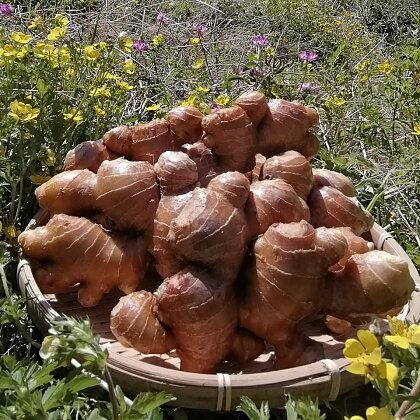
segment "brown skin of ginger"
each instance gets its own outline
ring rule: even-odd
[[[71,215],[89,215],[97,213],[94,219],[108,228],[118,230],[128,230],[133,229],[140,232],[147,230],[152,224],[159,200],[159,193],[153,166],[146,162],[131,162],[121,158],[111,161],[104,161],[96,174],[86,170],[67,171],[57,175],[36,189],[35,193],[40,207],[52,213],[63,213]]]
[[[152,237],[149,246],[149,250],[153,256],[155,261],[155,267],[160,276],[164,279],[177,273],[185,267],[186,263],[177,257],[172,247],[168,237],[171,221],[177,217],[188,201],[191,197],[193,189],[197,181],[198,177],[197,168],[194,162],[185,153],[179,152],[165,152],[160,157],[155,166],[155,171],[158,178],[162,194],[156,213],[154,221]]]
[[[18,242],[23,251],[29,258],[40,261],[40,266],[35,270],[34,274],[41,291],[45,293],[59,293],[79,283],[78,300],[82,306],[95,306],[104,295],[116,287],[126,293],[134,291],[139,284],[144,275],[146,267],[147,246],[142,238],[129,239],[115,234],[110,235],[89,220],[84,218],[60,214],[52,217],[46,226],[23,232],[18,238]]]
[[[193,143],[199,139],[202,133],[201,125],[202,115],[199,111],[192,107],[177,107],[168,113],[165,119],[157,119],[145,124],[137,124],[131,127],[121,126],[113,129],[106,133],[103,138],[104,143],[110,150],[131,160],[146,161],[154,165],[162,153],[166,151],[180,151],[183,143]]]
[[[244,173],[252,170],[255,165],[255,154],[256,130],[250,119],[246,113],[242,108],[237,106],[229,108],[220,109],[204,117],[202,121],[202,126],[205,133],[203,139],[204,144],[211,149],[213,154],[216,156],[218,164],[224,171],[238,171]]]
[[[320,355],[316,350],[316,346],[306,346],[307,338],[296,332],[296,326],[306,316],[317,311],[328,268],[339,260],[346,250],[346,241],[339,232],[323,228],[315,229],[304,220],[298,223],[274,224],[255,242],[252,253],[252,263],[250,268],[245,274],[247,282],[245,295],[240,305],[240,325],[246,328],[275,347],[277,368],[291,367]]]
[[[252,183],[245,210],[247,219],[247,224],[250,237],[254,238],[263,233],[274,223],[282,222],[284,223],[297,222],[301,220],[309,220],[309,210],[306,204],[296,193],[292,186],[280,179],[275,179],[271,180],[265,180]]]
[[[295,151],[288,151],[270,158],[264,163],[262,170],[262,179],[281,179],[292,186],[298,195],[304,200],[306,200],[313,186],[313,180],[312,169],[307,159],[299,153]]]
[[[211,276],[204,270],[188,267],[182,271],[164,281],[157,291],[158,312],[159,318],[164,324],[169,326],[175,338],[177,352],[181,360],[181,370],[202,373],[212,373],[216,365],[226,358],[231,348],[232,338],[236,330],[238,321],[236,300],[232,286]]]
[[[246,251],[248,242],[246,222],[243,206],[249,193],[249,182],[245,176],[237,172],[228,172],[213,179],[207,189],[196,188],[178,216],[171,222],[168,237],[176,254],[183,260],[198,263],[208,268],[214,277],[229,283],[234,281]]]
[[[246,364],[257,358],[265,349],[265,345],[264,341],[253,334],[249,331],[243,328],[238,328],[233,335],[230,353],[229,358],[238,363],[242,364]]]
[[[374,219],[361,205],[356,199],[345,196],[342,192],[332,187],[326,186],[327,187],[315,188],[313,189],[308,199],[308,204],[311,214],[310,223],[315,227],[325,226],[328,227],[350,227],[357,236],[370,230],[374,223]]]
[[[144,354],[162,354],[170,351],[175,348],[175,342],[172,334],[162,325],[157,317],[157,304],[156,297],[149,292],[141,291],[120,298],[119,302],[113,309],[111,313],[110,326],[112,332],[117,340],[126,347],[131,347]]]
[[[255,127],[258,127],[264,116],[267,111],[268,107],[267,100],[264,94],[256,91],[250,91],[241,95],[235,102],[236,105],[240,107],[245,111]]]
[[[323,187],[324,186],[330,186],[340,191],[345,195],[349,197],[353,197],[356,196],[356,192],[352,182],[349,178],[342,174],[337,172],[324,169],[313,169],[313,185],[314,189]]]
[[[342,269],[345,265],[347,261],[352,255],[357,254],[362,254],[371,251],[373,243],[371,243],[360,237],[355,235],[349,227],[342,227],[338,228],[333,228],[342,233],[346,240],[348,246],[346,252],[339,262],[333,266],[329,268],[329,271],[338,271]]]
[[[258,127],[257,151],[267,157],[290,150],[295,150],[302,153],[309,150],[311,155],[313,154],[312,135],[309,139],[306,135],[307,130],[318,123],[318,114],[313,110],[295,102],[290,102],[279,99],[269,100],[268,109],[262,121]],[[310,147],[306,144],[310,142]]]
[[[346,263],[343,270],[329,274],[323,306],[324,312],[339,317],[348,317],[375,314],[386,312],[391,308],[402,306],[407,302],[414,289],[414,282],[410,275],[407,262],[398,257],[385,252],[377,250],[351,256]]]
[[[103,143],[92,141],[87,141],[78,145],[73,149],[68,152],[65,158],[63,167],[66,171],[78,169],[87,169],[95,173],[97,172],[99,167],[103,161],[116,159],[118,155],[110,151]]]

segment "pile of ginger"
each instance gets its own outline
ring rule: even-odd
[[[248,92],[238,98],[234,106],[203,115],[194,107],[182,106],[173,109],[163,118],[144,124],[117,127],[105,134],[101,142],[86,141],[67,154],[64,165],[65,170],[36,189],[39,206],[52,215],[47,225],[20,234],[19,243],[29,260],[42,293],[59,293],[73,286],[78,287],[78,300],[82,306],[97,306],[104,294],[117,287],[125,293],[111,313],[111,331],[120,342],[145,354],[161,354],[176,349],[183,371],[212,373],[223,360],[246,363],[256,358],[269,347],[275,354],[274,369],[281,369],[313,362],[323,357],[321,346],[304,335],[300,327],[306,317],[316,314],[329,315],[332,327],[341,324],[334,317],[351,322],[400,307],[407,302],[414,288],[406,261],[382,251],[372,250],[371,244],[360,236],[372,228],[373,219],[358,202],[351,181],[342,174],[323,169],[312,169],[309,162],[318,152],[319,142],[310,129],[318,123],[318,113],[300,104],[277,99],[268,101],[260,92]],[[152,272],[158,273],[160,284],[153,293],[141,289]]]

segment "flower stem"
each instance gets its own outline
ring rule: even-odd
[[[396,419],[403,419],[403,417],[407,411],[411,406],[414,402],[415,398],[411,398],[403,401],[403,402],[395,415]],[[418,377],[414,386],[411,391],[409,395],[411,397],[415,397],[419,395],[420,393],[420,374],[418,374]]]

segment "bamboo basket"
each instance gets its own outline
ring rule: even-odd
[[[239,402],[240,396],[246,395],[258,402],[265,400],[269,402],[270,407],[283,407],[285,400],[285,394],[308,395],[324,400],[334,401],[339,394],[351,390],[363,383],[363,378],[344,371],[349,362],[342,355],[343,341],[349,336],[335,336],[326,331],[319,316],[308,319],[305,329],[309,336],[322,344],[326,358],[315,363],[294,368],[272,371],[273,354],[268,351],[250,364],[243,366],[226,363],[221,365],[217,374],[199,374],[180,371],[178,358],[175,351],[161,355],[143,355],[133,349],[124,348],[113,336],[109,327],[109,315],[122,293],[117,292],[106,295],[98,306],[91,308],[82,308],[77,301],[77,292],[74,288],[57,295],[45,295],[41,293],[35,281],[28,261],[21,255],[18,270],[18,277],[21,290],[28,299],[29,312],[37,326],[46,334],[53,320],[58,318],[63,314],[70,316],[88,316],[93,326],[94,332],[100,336],[102,344],[107,344],[109,353],[108,366],[115,382],[121,386],[127,394],[132,395],[142,391],[165,391],[177,398],[173,404],[179,407],[215,410],[233,410]],[[420,321],[420,277],[414,265],[398,243],[379,225],[375,224],[371,232],[371,238],[377,248],[399,256],[408,262],[411,274],[416,284],[416,290],[409,301],[398,317],[414,322]],[[49,215],[41,210],[29,224],[27,229],[32,229],[47,222]]]

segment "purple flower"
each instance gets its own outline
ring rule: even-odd
[[[149,44],[146,42],[140,40],[136,40],[133,45],[133,49],[140,52],[145,51],[147,51],[149,48]]]
[[[262,35],[258,35],[253,38],[253,44],[257,46],[265,47],[268,46],[269,43],[268,38]]]
[[[210,107],[212,111],[213,112],[222,107],[216,102],[214,102],[210,105],[212,106]]]
[[[7,16],[8,16],[12,14],[14,10],[14,6],[10,4],[8,4],[0,3],[0,14]]]
[[[208,30],[207,26],[206,26],[202,24],[194,23],[192,26],[193,31],[197,33],[198,34],[203,34],[207,32]]]
[[[242,65],[238,65],[233,71],[238,75],[240,75],[244,73],[244,66]]]
[[[310,51],[302,51],[299,56],[300,59],[305,61],[312,62],[317,60],[318,59],[318,55],[314,52]]]
[[[255,68],[250,71],[250,75],[256,79],[262,79],[264,77],[264,73],[260,70],[256,68]]]
[[[169,24],[168,18],[166,16],[163,12],[159,12],[157,16],[157,21],[159,21],[163,26],[167,27]]]
[[[298,86],[298,93],[306,93],[314,95],[317,95],[319,92],[319,88],[317,84],[316,83],[308,82],[303,82],[305,83],[300,83]]]

